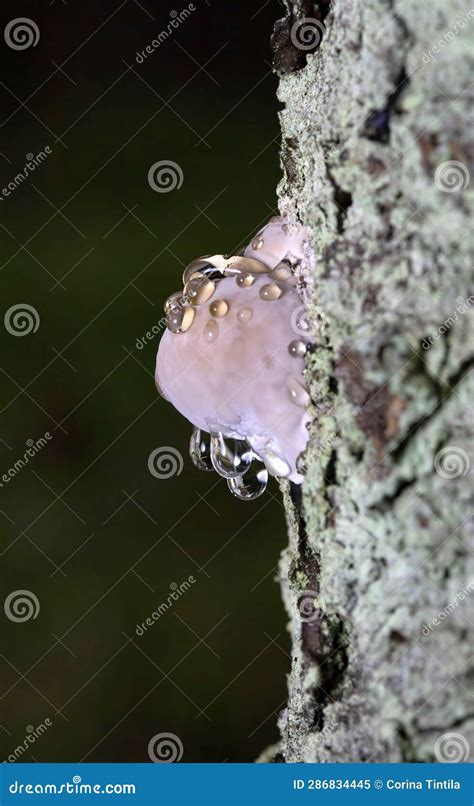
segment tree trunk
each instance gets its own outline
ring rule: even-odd
[[[289,546],[281,558],[280,577],[293,645],[288,705],[280,718],[281,744],[265,753],[264,760],[322,762],[466,760],[473,742],[474,710],[469,679],[468,607],[470,590],[467,506],[472,479],[469,445],[471,419],[468,405],[474,396],[469,371],[473,353],[471,269],[467,258],[469,239],[469,71],[468,42],[474,16],[454,0],[421,3],[393,0],[335,0],[318,3],[287,0],[287,16],[276,24],[273,41],[281,102],[283,180],[279,187],[280,212],[308,225],[314,237],[314,271],[307,288],[309,316],[318,345],[307,362],[314,416],[306,458],[307,474],[303,487],[283,484],[289,529]]]

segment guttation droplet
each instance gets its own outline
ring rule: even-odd
[[[282,293],[282,289],[275,283],[266,284],[261,287],[259,294],[260,298],[266,301],[272,301],[276,300],[281,297]]]
[[[190,456],[194,466],[200,470],[207,471],[212,471],[214,470],[211,459],[210,438],[210,434],[202,431],[194,427],[190,441],[189,450]]]
[[[256,251],[257,251],[262,248],[264,244],[264,240],[262,236],[258,235],[252,240],[251,244],[251,248]]]
[[[244,477],[240,476],[226,480],[231,493],[240,500],[249,501],[256,499],[265,492],[268,481],[268,472],[264,464],[258,460],[254,460]]]
[[[255,276],[249,273],[245,273],[236,277],[236,282],[238,286],[247,288],[253,285],[255,281]]]
[[[180,333],[185,332],[190,328],[195,316],[195,310],[188,306],[180,309],[173,309],[166,318],[166,325],[169,330],[174,333]]]
[[[209,307],[209,311],[211,315],[217,318],[222,318],[228,313],[229,309],[229,305],[226,300],[220,299],[221,300],[216,300],[211,303]]]
[[[252,461],[252,449],[246,440],[239,440],[232,438],[224,438],[221,432],[211,432],[211,458],[214,468],[218,474],[228,479],[236,478],[246,473],[250,466]]]
[[[239,321],[244,323],[250,321],[253,315],[253,312],[251,308],[245,307],[239,310],[237,314],[237,317]]]
[[[300,407],[306,407],[309,402],[309,395],[305,388],[292,376],[289,376],[287,380],[287,386],[289,394],[290,400],[296,405]]]
[[[302,357],[306,354],[307,348],[306,343],[301,340],[293,340],[288,346],[288,350],[289,354],[293,357]]]
[[[191,278],[184,288],[184,294],[190,304],[195,305],[201,305],[208,301],[212,297],[216,287],[213,281],[201,275],[196,277]]]
[[[204,331],[204,339],[209,343],[215,342],[218,337],[219,333],[219,327],[216,321],[210,319],[205,326]]]

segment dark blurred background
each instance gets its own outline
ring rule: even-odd
[[[279,176],[276,80],[271,71],[269,36],[282,10],[277,2],[194,2],[195,10],[140,64],[135,57],[189,4],[131,0],[121,2],[57,0],[1,5],[1,187],[5,188],[46,145],[50,153],[0,204],[2,254],[0,271],[2,368],[0,374],[0,479],[34,443],[29,458],[0,489],[2,605],[11,592],[26,590],[40,603],[36,617],[13,622],[2,606],[1,759],[6,758],[47,719],[52,723],[18,761],[148,761],[147,742],[162,731],[175,734],[184,745],[183,761],[251,761],[277,737],[276,715],[285,702],[288,646],[283,609],[274,579],[279,555],[287,536],[276,484],[253,504],[236,501],[216,475],[197,472],[186,455],[191,427],[154,390],[153,373],[158,336],[136,344],[162,317],[162,301],[179,287],[183,265],[202,253],[234,251],[275,211]],[[159,446],[173,446],[186,458],[181,475],[159,480],[148,472],[148,456]],[[160,160],[175,161],[183,173],[183,186],[165,193],[153,192],[146,178],[151,165]],[[18,16],[33,20],[40,34],[36,45],[14,50],[6,41],[5,27]],[[134,631],[190,574],[196,581],[142,637]],[[11,307],[30,305],[36,332],[13,334]],[[40,450],[33,447],[48,431],[52,438]]]

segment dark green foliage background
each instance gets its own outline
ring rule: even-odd
[[[33,591],[41,603],[37,619],[14,624],[2,612],[1,725],[2,760],[23,741],[29,727],[51,718],[52,726],[22,758],[26,761],[146,761],[149,738],[164,730],[177,734],[184,744],[184,761],[250,761],[277,736],[275,712],[284,705],[288,664],[284,614],[273,572],[285,540],[284,520],[276,485],[260,500],[247,505],[234,500],[214,474],[199,474],[186,457],[190,426],[155,393],[153,377],[156,337],[139,350],[135,344],[162,316],[162,300],[179,286],[183,264],[201,253],[235,250],[274,212],[279,175],[276,82],[270,70],[269,34],[279,11],[277,4],[198,2],[195,13],[140,66],[134,58],[169,21],[169,10],[185,7],[151,1],[7,4],[1,11],[1,27],[18,15],[34,18],[42,34],[36,47],[14,52],[1,40],[1,187],[24,167],[27,155],[50,146],[54,152],[0,207],[2,254],[0,275],[1,315],[0,459],[3,473],[24,453],[27,441],[51,432],[53,439],[0,493],[2,599],[17,588]],[[146,180],[150,164],[162,159],[176,161],[185,173],[182,188],[166,194],[153,193]],[[149,452],[162,445],[175,446],[186,458],[181,476],[157,480],[147,470]],[[3,329],[4,312],[19,302],[34,306],[42,319],[38,331],[20,339]],[[192,573],[197,583],[140,639],[133,631],[168,595],[171,583],[180,583]]]

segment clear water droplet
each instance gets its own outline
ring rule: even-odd
[[[249,287],[253,285],[255,281],[255,276],[249,273],[245,273],[240,275],[236,277],[236,282],[239,287]]]
[[[306,407],[310,400],[309,395],[305,388],[294,377],[290,375],[287,380],[287,386],[289,394],[290,400],[296,405],[300,407]]]
[[[262,300],[268,301],[272,301],[276,300],[281,297],[282,293],[282,289],[275,283],[265,284],[260,288],[259,295]]]
[[[254,460],[250,468],[243,478],[242,476],[226,480],[231,493],[240,500],[248,501],[254,500],[264,493],[266,489],[268,481],[268,472],[264,464],[258,460]]]
[[[194,466],[200,470],[207,471],[212,471],[214,470],[211,459],[210,440],[210,434],[202,431],[200,429],[194,428],[190,439],[189,450],[190,456]]]
[[[209,343],[215,342],[218,337],[219,333],[219,326],[215,320],[209,320],[206,324],[204,330],[204,339]]]
[[[307,347],[306,343],[301,340],[293,340],[288,346],[288,351],[291,356],[297,358],[303,357],[306,353]]]
[[[201,276],[205,276],[209,279],[218,279],[224,276],[217,266],[207,262],[206,256],[194,260],[186,267],[183,273],[182,278],[183,285],[185,285],[193,278]]]
[[[262,236],[258,235],[252,240],[251,244],[251,248],[256,251],[257,251],[262,248],[264,244],[264,240]]]
[[[188,306],[186,307],[174,310],[166,317],[166,325],[169,330],[174,333],[180,333],[185,332],[190,328],[195,316],[195,310]]]
[[[221,432],[211,433],[211,457],[214,468],[218,474],[226,478],[235,478],[244,474],[250,467],[252,460],[252,450],[246,440],[239,440],[231,438],[224,438]]]
[[[251,308],[247,307],[244,307],[239,310],[237,314],[237,317],[239,321],[244,323],[250,321],[253,316],[253,312]]]
[[[208,301],[212,297],[216,287],[213,281],[202,275],[196,277],[192,277],[185,286],[184,293],[189,303],[193,305],[201,305]]]
[[[182,292],[175,292],[169,296],[166,300],[164,304],[164,309],[166,314],[170,314],[175,311],[183,307],[185,303],[184,297]]]
[[[211,303],[209,307],[209,311],[211,315],[217,318],[222,318],[228,313],[229,309],[229,305],[226,300],[220,299],[221,300],[216,300]]]
[[[285,477],[289,475],[291,471],[290,465],[282,458],[272,451],[266,450],[263,455],[264,464],[271,475],[278,477]]]

